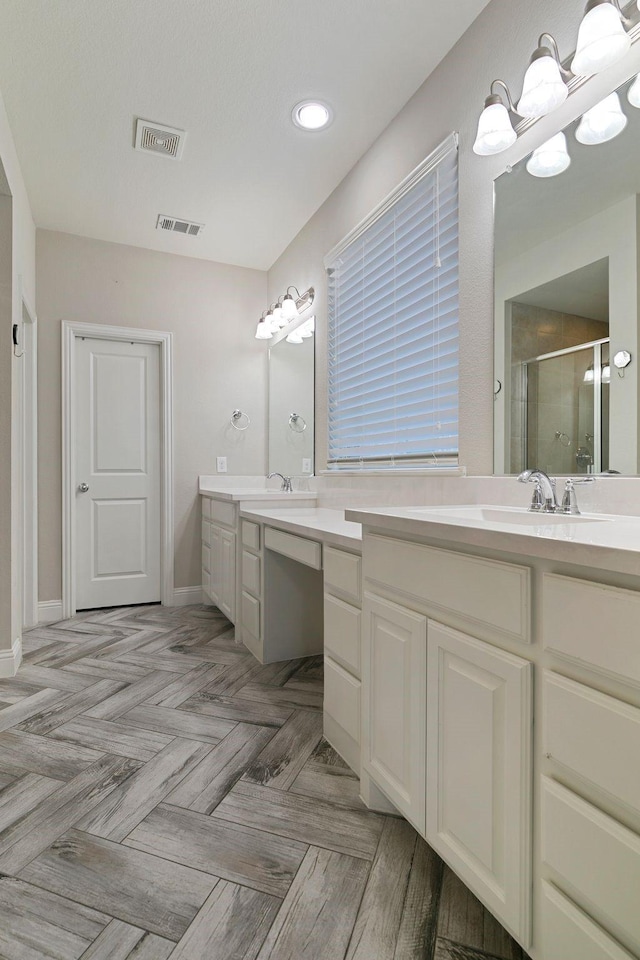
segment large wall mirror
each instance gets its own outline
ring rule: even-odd
[[[534,466],[556,475],[599,473],[639,474],[638,413],[638,345],[640,245],[640,110],[628,100],[631,79],[618,90],[619,103],[609,101],[614,111],[600,116],[587,138],[592,140],[624,124],[618,105],[627,119],[623,129],[609,141],[583,144],[576,137],[579,119],[564,130],[569,166],[557,175],[533,176],[538,159],[523,161],[496,180],[495,261],[495,474],[513,474]],[[555,156],[541,159],[558,168],[566,165],[563,139],[559,139]]]
[[[268,409],[268,472],[278,472],[288,476],[308,476],[314,472],[314,381],[315,359],[314,352],[315,336],[295,336],[295,330],[290,339],[283,336],[269,347]]]

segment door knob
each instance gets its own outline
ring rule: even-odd
[[[83,482],[78,485],[78,491],[82,493],[87,493],[89,489],[89,485],[85,482]]]

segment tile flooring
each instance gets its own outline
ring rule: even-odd
[[[368,812],[358,797],[358,780],[322,738],[322,665],[320,657],[262,666],[234,639],[233,628],[215,608],[149,606],[83,613],[72,620],[32,630],[24,636],[24,662],[16,678],[0,681],[0,957],[4,960],[126,960],[483,960],[526,960],[525,955],[404,820]]]

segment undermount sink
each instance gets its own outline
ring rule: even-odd
[[[413,508],[411,512],[416,513],[441,516],[453,519],[476,521],[491,523],[514,524],[528,526],[578,524],[585,523],[606,522],[607,518],[589,516],[554,513],[532,512],[519,508],[506,508],[485,506],[459,505],[461,506]]]

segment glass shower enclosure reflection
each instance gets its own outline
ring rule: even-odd
[[[609,338],[575,346],[536,357],[521,364],[523,402],[519,413],[522,418],[523,458],[526,468],[539,468],[550,474],[571,475],[609,472],[609,388],[611,373],[609,354]]]

